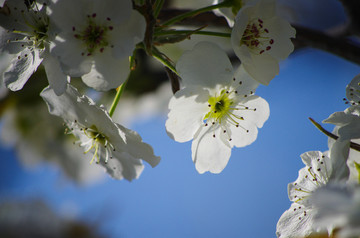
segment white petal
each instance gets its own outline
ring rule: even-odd
[[[199,127],[201,127],[203,124],[204,117],[209,109],[207,103],[209,96],[208,92],[198,87],[191,86],[178,91],[171,99],[169,103],[169,109],[170,109],[166,123],[166,129],[169,136],[176,141],[181,142],[185,142],[191,140],[194,136]]]
[[[71,0],[63,0],[57,1],[51,0],[54,2],[49,5],[50,19],[51,23],[52,23],[58,27],[58,32],[72,33],[72,27],[76,27],[81,26],[87,22],[87,15],[92,14],[93,5],[93,1],[83,0],[79,0],[75,1]]]
[[[254,3],[251,2],[251,0],[248,4],[253,6],[254,10],[252,13],[253,15],[251,16],[255,16],[258,17],[263,20],[266,19],[273,17],[276,13],[276,0],[261,0],[257,1],[254,1]],[[257,4],[255,5],[253,5],[255,3]]]
[[[124,144],[126,140],[125,133],[121,131],[119,127],[115,124],[107,112],[102,107],[98,107],[89,97],[82,95],[74,87],[67,83],[67,89],[61,96],[57,96],[52,88],[47,87],[40,94],[46,102],[48,106],[49,112],[54,115],[61,117],[67,122],[72,123],[76,121],[87,127],[91,127],[95,125],[99,131],[106,135],[109,139],[115,146]]]
[[[256,80],[261,83],[261,84],[268,85],[273,78],[279,73],[279,65],[278,60],[272,57],[271,55],[267,54],[263,54],[259,55],[251,54],[251,60],[247,61],[248,60],[242,61],[242,63],[246,71]]]
[[[204,126],[199,129],[198,135],[194,139],[192,143],[192,158],[195,165],[197,171],[201,174],[208,171],[212,173],[220,173],[226,166],[229,160],[231,153],[231,148],[223,143],[219,136],[213,137],[212,129],[211,131],[210,127],[206,127]],[[215,134],[219,135],[219,131]]]
[[[326,119],[322,121],[324,122],[322,123],[330,123],[338,126],[342,126],[352,122],[352,121],[357,119],[357,116],[349,114],[347,114],[344,112],[336,112],[332,114]]]
[[[250,8],[247,6],[246,6],[242,8],[241,9],[238,13],[235,19],[235,23],[231,34],[231,40],[232,46],[236,54],[237,50],[236,49],[241,46],[240,45],[241,40],[248,23],[249,19],[248,14],[248,12]]]
[[[16,55],[11,62],[11,64],[5,71],[3,77],[4,83],[10,90],[15,91],[22,89],[24,85],[30,77],[37,69],[37,67],[41,64],[42,60],[39,56],[39,52],[35,50],[32,51],[28,49],[24,49],[24,50]],[[17,58],[20,57],[20,59]]]
[[[310,206],[311,201],[308,199],[312,192],[318,188],[328,183],[330,177],[332,172],[332,166],[330,158],[323,153],[319,151],[309,151],[301,155],[302,160],[306,166],[299,170],[299,174],[296,181],[288,184],[288,189],[289,199],[294,202],[308,206]]]
[[[233,69],[230,61],[226,53],[220,47],[213,43],[207,42],[200,42],[194,46],[193,50],[185,52],[181,57],[177,63],[176,68],[183,81],[185,85],[203,85],[201,86],[212,88],[216,86],[216,84],[228,84],[232,80],[233,74]]]
[[[322,122],[327,123],[331,123],[340,126],[338,130],[338,133],[340,137],[340,140],[347,140],[360,138],[360,106],[356,105],[348,108],[343,112],[336,112],[331,115],[327,119]]]
[[[278,17],[274,17],[274,18],[268,20],[264,22],[264,27],[268,29],[269,29],[269,38],[273,39],[275,43],[271,44],[271,50],[270,50],[266,52],[270,54],[274,57],[279,60],[283,60],[287,58],[292,51],[293,53],[294,47],[294,46],[290,38],[294,38],[296,33],[294,28],[285,20],[282,19]]]
[[[144,168],[144,166],[140,159],[137,159],[133,157],[127,153],[123,152],[122,153],[116,152],[115,152],[113,158],[108,160],[108,163],[105,163],[102,159],[100,163],[104,168],[105,166],[106,171],[111,177],[115,179],[119,179],[119,180],[124,178],[129,181],[139,178],[139,177],[142,172]]]
[[[349,101],[353,103],[360,103],[360,74],[356,76],[352,80],[348,86],[347,84],[346,91],[346,96]]]
[[[110,18],[112,22],[114,22],[117,24],[128,21],[131,15],[132,9],[132,2],[129,0],[120,0],[122,1],[114,0],[93,0],[93,13],[97,13],[97,18],[106,19],[106,18]]]
[[[61,63],[61,67],[64,73],[69,75],[73,77],[80,77],[85,74],[90,72],[93,59],[92,56],[87,56],[87,52],[84,46],[81,41],[75,38],[72,33],[66,35],[64,34],[60,36],[56,37],[55,41],[52,42],[51,49],[51,53],[56,56],[56,57]]]
[[[42,63],[43,63],[49,83],[50,87],[54,89],[55,94],[59,96],[60,95],[65,92],[67,83],[70,81],[69,77],[63,73],[60,67],[60,65],[56,58],[54,58],[51,54],[47,53]]]
[[[91,71],[89,73],[82,76],[84,83],[88,86],[100,91],[106,91],[111,89],[116,88],[122,84],[127,78],[130,71],[130,65],[128,56],[122,59],[116,59],[111,56],[111,52],[105,49],[103,53],[99,53],[94,56],[94,62],[92,65]]]
[[[125,132],[126,138],[126,145],[124,145],[123,151],[125,151],[135,158],[137,159],[141,159],[145,161],[151,165],[153,167],[157,166],[160,161],[160,157],[154,155],[154,152],[152,147],[148,144],[143,142],[141,136],[135,131],[133,131],[122,126],[118,124],[117,124],[121,130],[121,131]]]
[[[344,141],[338,140],[334,141],[334,140],[330,138],[328,139],[333,141],[333,143],[329,145],[331,162],[332,164],[332,173],[330,177],[330,180],[335,181],[342,181],[344,182],[348,180],[350,171],[347,165],[347,161],[349,156],[350,142],[348,141]]]
[[[258,132],[257,128],[261,128],[266,120],[268,119],[270,113],[268,103],[263,99],[257,96],[253,95],[248,97],[248,101],[244,101],[244,103],[238,103],[247,106],[251,110],[239,110],[233,113],[239,117],[245,118],[239,121],[239,127],[233,126],[231,132],[231,139],[230,145],[238,147],[243,147],[248,145],[252,143],[256,140]],[[253,110],[256,108],[256,111]]]
[[[124,22],[120,25],[116,26],[112,32],[111,36],[111,41],[114,46],[112,49],[113,55],[114,57],[119,59],[124,57],[128,57],[132,55],[135,45],[139,42],[143,40],[145,32],[146,27],[146,23],[144,17],[136,11],[131,11],[131,16],[129,20]]]
[[[25,24],[32,20],[29,16],[33,15],[29,13],[24,1],[18,0],[12,0],[6,2],[6,6],[3,10],[0,15],[0,26],[8,30],[14,31],[12,30],[14,29],[18,31],[24,31],[26,32],[30,30],[29,24]]]
[[[311,234],[315,231],[312,227],[314,214],[314,210],[305,207],[294,202],[289,209],[283,213],[279,220],[277,224],[276,231],[276,235],[280,238],[293,238],[306,237]]]
[[[255,92],[257,87],[259,86],[259,82],[255,80],[247,73],[242,64],[237,69],[234,77],[239,81],[241,81],[241,84],[237,85],[236,90],[237,90],[239,95],[248,95],[252,93],[250,92]]]

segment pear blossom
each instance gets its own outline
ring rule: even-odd
[[[360,139],[360,103],[359,105],[360,99],[360,74],[355,76],[351,82],[347,85],[346,90],[346,94],[347,100],[345,99],[351,106],[342,112],[336,112],[330,115],[327,119],[323,120],[323,123],[329,123],[333,124],[337,126],[337,132],[341,140]]]
[[[323,153],[319,151],[311,151],[302,154],[300,157],[305,165],[305,167],[299,170],[299,175],[296,181],[288,184],[288,191],[289,199],[293,202],[290,208],[282,214],[277,224],[276,233],[277,237],[290,238],[305,237],[315,232],[319,232],[321,230],[317,230],[312,227],[313,220],[316,212],[313,206],[311,198],[312,192],[328,183],[332,170],[332,165],[328,153]]]
[[[22,89],[24,85],[41,63],[43,63],[50,86],[54,89],[57,95],[60,95],[65,89],[69,79],[61,70],[59,62],[49,53],[49,43],[51,39],[49,32],[50,23],[47,14],[47,6],[45,3],[42,5],[34,3],[30,4],[25,1],[19,0],[12,0],[10,1],[5,1],[4,5],[0,10],[0,52],[1,58],[7,58],[7,67],[1,71],[0,79],[9,90],[16,91]]]
[[[324,227],[331,226],[337,229],[336,237],[341,238],[354,238],[360,236],[360,189],[359,185],[340,184],[330,184],[317,190],[313,195],[313,199],[314,205],[318,211],[314,220],[314,225],[318,227]]]
[[[77,144],[84,148],[86,154],[89,153],[93,154],[91,162],[95,161],[103,166],[106,170],[113,178],[120,179],[124,178],[130,181],[135,178],[139,177],[144,168],[142,160],[144,160],[154,167],[159,163],[160,158],[154,155],[153,150],[150,145],[143,142],[141,138],[137,133],[118,124],[113,121],[103,106],[97,106],[89,97],[82,95],[72,86],[68,85],[65,93],[60,96],[56,96],[53,90],[48,87],[43,90],[41,95],[47,104],[50,113],[63,118],[68,128],[68,133],[73,135],[78,138]]]
[[[349,152],[349,143],[336,140],[337,141],[332,140],[329,144],[329,151],[324,152],[316,151],[311,151],[304,153],[300,156],[305,166],[305,167],[299,170],[299,174],[297,180],[288,184],[288,191],[289,199],[293,202],[289,209],[283,213],[277,224],[276,236],[281,237],[292,238],[302,237],[306,237],[312,234],[321,233],[331,233],[333,229],[333,226],[323,227],[319,227],[313,226],[314,216],[318,213],[313,201],[312,196],[314,192],[330,183],[346,182],[349,176],[349,170],[346,164]]]
[[[260,0],[249,2],[241,8],[236,17],[234,26],[232,30],[231,38],[232,46],[236,55],[240,59],[245,70],[256,80],[262,84],[267,85],[279,72],[279,61],[287,58],[294,48],[290,38],[295,37],[295,29],[291,27],[287,21],[276,15],[276,11],[275,0]]]
[[[68,0],[61,0],[57,1],[53,0],[54,4],[50,7],[51,11],[50,16],[52,24],[58,26],[52,30],[57,35],[51,46],[51,53],[55,55],[60,61],[62,70],[67,74],[73,77],[81,77],[85,84],[97,90],[105,91],[117,87],[124,82],[130,72],[129,59],[137,43],[143,39],[146,24],[144,18],[137,12],[132,10],[132,2],[129,0],[107,0],[103,1],[97,0],[80,0],[76,1]]]
[[[83,155],[83,150],[76,146],[74,147],[72,141],[67,137],[60,136],[64,131],[61,118],[55,118],[49,114],[46,106],[42,100],[35,100],[31,102],[31,107],[20,103],[6,109],[2,116],[2,123],[0,133],[0,140],[2,144],[16,149],[16,157],[25,169],[32,169],[44,164],[55,165],[69,179],[79,184],[88,184],[96,182],[102,179],[104,175],[101,167],[93,166],[89,166],[87,159],[92,159],[90,154]],[[83,159],[78,159],[82,157],[86,157]]]
[[[330,115],[327,119],[323,120],[323,123],[330,123],[335,125],[339,127],[338,129],[339,139],[342,140],[359,139],[360,137],[360,105],[355,105],[348,108],[343,112],[336,112]]]
[[[178,61],[176,68],[183,81],[185,87],[177,92],[170,100],[169,105],[170,110],[166,124],[167,134],[176,141],[181,142],[192,140],[192,159],[198,172],[203,173],[207,171],[214,173],[220,173],[226,166],[230,157],[232,147],[243,147],[255,141],[258,132],[257,128],[261,128],[269,116],[269,107],[266,101],[258,96],[254,95],[258,83],[250,78],[241,67],[234,72],[230,61],[225,52],[215,44],[208,42],[201,42],[195,46],[193,50],[185,53]]]

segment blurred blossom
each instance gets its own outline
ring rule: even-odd
[[[165,83],[160,85],[156,91],[137,96],[127,95],[123,95],[115,111],[113,116],[114,120],[124,125],[129,126],[133,123],[142,122],[155,118],[162,117],[166,115],[169,111],[168,107],[168,103],[172,95],[171,87],[170,83]]]
[[[47,104],[50,113],[59,117],[63,118],[68,128],[68,133],[73,135],[79,140],[75,143],[84,148],[85,153],[93,154],[90,163],[94,161],[104,167],[111,177],[118,179],[125,179],[130,181],[139,177],[144,168],[142,160],[144,160],[154,167],[160,162],[160,157],[155,156],[151,146],[143,142],[137,132],[128,129],[114,122],[102,105],[98,107],[93,100],[86,96],[79,93],[76,88],[68,85],[66,92],[62,96],[57,96],[51,88],[47,87],[40,94]]]
[[[2,118],[1,141],[9,146],[15,147],[17,153],[17,157],[24,166],[30,168],[46,163],[53,164],[60,168],[65,175],[76,182],[81,184],[94,182],[99,180],[103,177],[103,173],[102,169],[90,165],[87,159],[91,155],[84,155],[82,150],[77,146],[68,138],[64,137],[64,132],[65,128],[62,124],[61,120],[49,114],[45,104],[33,102],[31,108],[26,105],[11,107],[5,110]]]
[[[52,211],[45,203],[40,200],[34,200],[25,202],[15,201],[5,201],[0,204],[0,237],[33,238],[45,238],[49,237],[54,238],[96,238],[104,237],[96,231],[96,227],[88,225],[80,221],[72,220],[61,217]]]
[[[314,219],[314,226],[319,227],[326,227],[330,226],[337,230],[335,237],[340,238],[356,238],[360,236],[360,189],[359,185],[334,184],[330,184],[317,190],[312,197],[313,202],[318,211]]]

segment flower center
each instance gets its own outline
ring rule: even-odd
[[[232,140],[231,135],[231,129],[234,125],[236,128],[243,129],[247,134],[249,131],[247,128],[241,125],[241,121],[244,121],[245,119],[242,115],[242,111],[256,111],[256,108],[250,108],[247,106],[239,103],[242,99],[238,97],[243,97],[245,98],[253,94],[253,91],[249,91],[248,94],[239,94],[238,89],[242,85],[242,81],[237,81],[234,77],[231,86],[223,88],[220,92],[218,97],[216,93],[216,95],[208,98],[208,104],[209,110],[206,114],[203,119],[204,125],[205,127],[210,126],[212,129],[214,139],[216,137],[215,132],[220,128],[225,137],[230,141]],[[240,101],[238,102],[238,98]]]
[[[75,134],[74,132],[74,127],[79,130],[88,138],[84,140],[80,138],[81,139],[74,144],[78,144],[86,149],[85,154],[90,153],[88,152],[93,151],[94,154],[90,162],[91,165],[95,159],[96,158],[97,158],[96,163],[100,163],[100,159],[103,153],[105,153],[105,163],[107,163],[109,158],[112,159],[112,152],[115,151],[115,148],[109,140],[108,137],[100,132],[94,124],[90,127],[84,127],[80,125],[76,120],[75,122],[70,124],[70,126],[75,126],[70,128],[70,131],[67,132],[70,134]]]
[[[38,9],[34,9],[30,6],[27,10],[19,9],[15,7],[11,9],[5,3],[4,8],[9,8],[8,11],[11,12],[10,19],[12,16],[14,21],[17,25],[19,24],[26,25],[29,29],[25,30],[15,29],[15,28],[8,32],[17,34],[22,37],[17,37],[12,40],[8,40],[7,43],[21,43],[21,46],[28,48],[32,50],[37,49],[41,50],[45,48],[47,42],[48,36],[47,34],[49,25],[49,18],[43,14]],[[45,3],[43,7],[46,7]],[[27,57],[27,55],[24,56]]]
[[[96,17],[96,13],[95,13],[90,16],[90,15],[86,16],[88,17],[88,22],[87,26],[84,30],[74,34],[74,37],[82,41],[86,48],[87,53],[86,54],[88,56],[92,55],[96,50],[98,50],[102,53],[103,52],[105,47],[109,46],[108,36],[108,32],[109,30],[113,30],[113,26],[109,26],[105,24],[101,25],[96,23],[94,20]],[[71,30],[75,32],[76,32],[76,29],[74,25]],[[105,19],[109,22],[112,20],[109,18]],[[82,55],[85,55],[85,53],[82,53]]]
[[[254,51],[257,51],[257,53],[261,54],[267,51],[271,50],[271,45],[274,44],[274,39],[271,39],[267,36],[265,35],[269,34],[269,30],[263,26],[263,21],[259,18],[256,20],[250,21],[247,25],[242,37],[240,41],[240,45],[245,45],[249,48]]]
[[[222,90],[219,97],[210,97],[208,101],[210,109],[210,110],[206,115],[204,119],[211,119],[220,123],[222,119],[231,113],[231,106],[233,103],[231,99],[229,97],[229,92],[225,90]]]

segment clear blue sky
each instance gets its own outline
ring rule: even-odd
[[[46,201],[58,213],[67,204],[77,207],[79,218],[93,223],[97,222],[103,232],[111,237],[170,237],[174,238],[193,237],[249,237],[264,238],[275,237],[276,224],[280,216],[290,205],[287,195],[287,184],[297,178],[298,171],[303,165],[299,157],[301,153],[312,150],[327,151],[327,138],[314,127],[307,118],[310,116],[320,122],[334,112],[344,110],[346,106],[341,99],[345,97],[345,87],[356,74],[360,73],[360,67],[324,52],[309,50],[301,50],[291,55],[288,60],[282,63],[280,73],[267,87],[259,87],[257,94],[266,99],[270,105],[270,118],[259,132],[258,139],[249,147],[233,149],[229,164],[221,174],[217,175],[207,173],[202,175],[197,173],[191,160],[190,143],[178,144],[167,137],[164,126],[165,118],[161,118],[140,124],[135,124],[133,128],[140,133],[145,141],[151,143],[157,155],[163,157],[161,162],[154,170],[147,166],[139,180],[131,182],[113,180],[109,178],[97,185],[80,187],[61,179],[61,174],[52,168],[45,166],[33,172],[24,171],[15,159],[13,151],[0,147],[0,199],[23,199],[40,198]],[[326,126],[330,131],[332,126]]]

